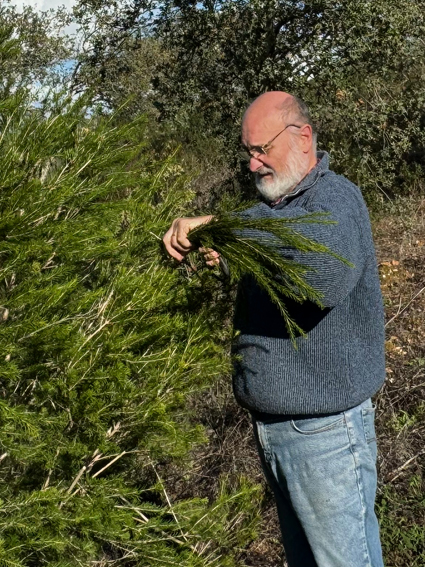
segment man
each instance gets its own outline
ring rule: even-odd
[[[328,155],[324,152],[316,153],[316,141],[307,107],[298,99],[284,92],[268,92],[257,98],[245,112],[242,127],[242,141],[250,159],[250,168],[264,201],[243,213],[252,217],[294,218],[314,212],[328,212],[332,224],[299,224],[296,230],[320,242],[350,261],[350,266],[329,255],[301,253],[292,249],[281,249],[282,254],[311,267],[306,280],[323,294],[323,309],[309,302],[301,304],[286,302],[291,315],[307,334],[307,338],[298,337],[294,348],[278,310],[265,293],[247,276],[241,283],[236,304],[235,325],[239,332],[234,349],[238,356],[234,377],[234,393],[239,403],[252,413],[256,441],[265,475],[276,499],[284,546],[289,567],[383,567],[378,524],[374,509],[376,486],[376,442],[374,428],[374,410],[370,398],[384,382],[384,316],[374,249],[367,210],[359,189],[346,179],[328,170]],[[212,220],[210,216],[175,220],[163,240],[168,253],[180,262],[192,248],[186,234],[197,225]],[[201,250],[210,266],[219,260],[215,250]]]

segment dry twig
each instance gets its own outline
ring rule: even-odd
[[[425,286],[417,292],[405,306],[401,310],[399,309],[397,313],[385,324],[385,328],[386,327],[392,322],[405,311],[418,296],[424,291],[425,291]]]
[[[387,480],[388,483],[392,482],[397,479],[408,466],[413,462],[421,455],[425,453],[425,450],[422,450],[414,456],[407,460],[404,464],[399,467],[394,471],[392,473]]]

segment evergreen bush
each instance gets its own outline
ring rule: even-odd
[[[1,234],[0,267],[1,343],[0,396],[0,566],[155,565],[233,565],[233,550],[252,537],[256,489],[243,483],[232,493],[224,485],[216,502],[209,503],[201,499],[172,503],[161,475],[161,466],[171,458],[182,457],[205,436],[184,406],[189,395],[208,386],[213,378],[227,371],[229,362],[218,336],[217,284],[212,278],[202,284],[202,302],[199,279],[191,280],[183,268],[177,271],[165,260],[158,240],[175,216],[179,215],[192,197],[173,159],[161,164],[152,162],[142,143],[143,120],[119,127],[115,118],[88,117],[83,103],[61,102],[47,110],[32,106],[25,91],[0,99],[0,230]]]

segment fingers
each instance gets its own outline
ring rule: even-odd
[[[194,249],[194,246],[187,237],[188,233],[194,228],[199,225],[210,221],[213,216],[204,216],[206,217],[180,218],[174,220],[170,228],[164,235],[163,240],[164,245],[169,255],[178,261],[181,262],[190,251]]]
[[[172,224],[170,228],[164,236],[163,241],[166,249],[170,256],[180,262],[182,261],[189,251],[193,249],[193,246],[187,237],[187,235],[190,229],[189,223],[180,221],[185,221],[188,219],[176,219]]]
[[[176,240],[175,235],[173,232],[173,224],[165,234],[163,238],[163,242],[167,252],[170,256],[180,262],[184,259],[184,255],[181,254],[176,247]]]
[[[176,219],[173,223],[172,243],[175,248],[180,252],[184,254],[191,250],[193,247],[192,243],[188,240],[187,235],[191,229],[190,222],[187,222],[187,219]]]
[[[219,262],[220,254],[214,250],[210,248],[206,248],[202,247],[198,249],[204,257],[204,261],[208,266],[213,267],[219,264]]]

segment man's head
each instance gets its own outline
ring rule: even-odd
[[[242,124],[242,143],[251,155],[250,162],[250,169],[254,174],[257,187],[261,194],[269,201],[273,201],[282,196],[291,192],[302,179],[316,164],[316,139],[308,109],[301,100],[287,93],[276,91],[271,91],[263,94],[256,99],[245,112]]]

